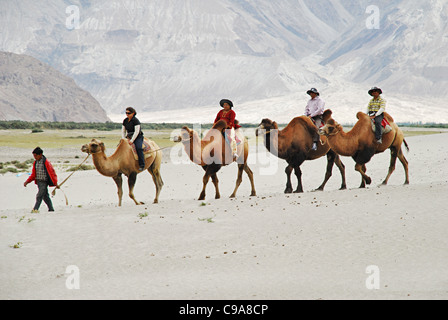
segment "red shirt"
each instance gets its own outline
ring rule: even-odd
[[[51,186],[57,186],[57,176],[55,171],[51,163],[44,157],[43,156],[44,161],[44,165],[47,175],[47,183]],[[31,176],[25,182],[29,183],[33,181],[37,184],[36,177],[36,161],[34,161]]]
[[[224,111],[225,110],[221,110],[217,115],[215,120],[214,123],[222,119],[226,121],[229,128],[233,128],[237,129],[241,127],[240,125],[236,124],[235,125],[235,120],[236,114],[233,110],[229,110],[226,115],[223,115]]]

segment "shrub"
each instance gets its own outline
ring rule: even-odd
[[[95,167],[90,165],[86,165],[84,164],[79,167],[78,166],[74,166],[66,170],[67,172],[81,170],[85,171],[86,170],[91,170],[95,169]]]

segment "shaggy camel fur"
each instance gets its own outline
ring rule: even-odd
[[[229,145],[225,140],[223,133],[227,126],[226,120],[219,120],[201,141],[197,132],[184,126],[181,131],[181,136],[175,139],[176,142],[182,141],[185,151],[192,162],[199,165],[204,169],[205,173],[203,177],[203,187],[198,200],[204,200],[206,187],[210,177],[215,187],[215,199],[220,199],[217,174],[221,167],[233,163],[233,158],[232,151]],[[238,157],[236,161],[238,165],[238,174],[235,188],[230,198],[235,197],[237,191],[242,181],[242,174],[244,169],[250,180],[251,186],[251,196],[256,196],[256,194],[253,177],[253,173],[247,164],[247,160],[249,149],[247,139],[240,137],[243,141],[237,148]],[[239,137],[239,131],[237,128],[236,133]]]
[[[82,146],[81,150],[92,155],[94,164],[99,173],[108,177],[112,177],[116,184],[118,189],[119,206],[121,206],[123,193],[122,186],[122,174],[128,177],[129,197],[134,201],[136,205],[145,204],[136,200],[134,196],[133,191],[139,169],[138,161],[134,157],[132,148],[129,144],[127,139],[122,139],[113,155],[109,157],[106,156],[104,143],[97,139],[93,139],[90,143]],[[156,193],[154,203],[158,203],[158,198],[163,185],[162,178],[160,172],[162,157],[162,153],[157,144],[150,140],[145,138],[150,145],[152,150],[157,150],[149,157],[145,159],[145,168],[151,174],[156,187]]]
[[[390,115],[384,112],[384,116],[390,124],[392,130],[388,133],[384,134],[381,145],[377,143],[372,128],[370,116],[362,112],[357,112],[358,121],[350,131],[345,133],[342,127],[332,118],[327,121],[325,126],[319,130],[319,134],[327,136],[327,140],[331,148],[340,155],[345,156],[351,156],[356,163],[355,168],[362,176],[362,181],[360,187],[362,188],[371,183],[371,178],[366,175],[366,163],[370,161],[374,154],[381,153],[389,148],[391,151],[391,156],[388,174],[382,184],[386,185],[395,167],[397,156],[404,167],[405,175],[405,184],[409,184],[408,167],[408,162],[403,153],[401,146],[403,142],[409,151],[408,145],[405,140],[403,133]]]
[[[298,181],[298,185],[295,193],[303,192],[302,181],[301,177],[302,173],[300,166],[305,160],[312,160],[317,159],[325,155],[327,156],[327,166],[324,180],[317,190],[323,190],[332,173],[333,165],[335,162],[340,171],[342,179],[341,190],[346,188],[345,167],[337,154],[331,150],[328,144],[318,144],[318,148],[315,152],[311,149],[313,142],[313,134],[317,133],[317,128],[312,122],[309,117],[303,116],[293,118],[290,122],[283,130],[278,130],[278,124],[268,119],[263,119],[256,131],[256,137],[263,133],[261,130],[267,130],[263,135],[265,145],[269,152],[286,161],[288,165],[285,170],[287,178],[285,193],[292,193],[291,173],[293,169]]]

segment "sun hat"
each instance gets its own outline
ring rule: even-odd
[[[376,91],[377,92],[379,92],[379,94],[382,94],[382,90],[380,88],[376,87],[372,87],[368,92],[368,94],[372,96],[372,93]]]
[[[224,102],[225,103],[229,104],[230,108],[233,108],[233,104],[232,101],[231,101],[227,99],[222,99],[220,102],[220,106],[222,107],[224,106]]]
[[[316,88],[311,88],[311,89],[307,91],[307,94],[311,95],[309,94],[314,93],[318,95],[319,96],[320,94]]]

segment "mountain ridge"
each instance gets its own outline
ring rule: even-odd
[[[0,52],[0,120],[48,121],[99,122],[111,121],[108,116],[91,94],[77,86],[74,80],[62,74],[51,67],[30,56],[4,52]]]
[[[365,10],[371,3],[367,0],[286,0],[282,1],[252,0],[170,0],[150,2],[137,0],[115,1],[71,1],[80,11],[79,28],[69,30],[65,24],[67,3],[61,0],[39,5],[30,0],[24,0],[18,3],[10,1],[0,11],[2,32],[0,40],[3,50],[28,54],[45,62],[72,78],[97,99],[109,115],[122,113],[126,106],[131,105],[144,112],[162,113],[166,110],[181,110],[185,108],[201,108],[216,105],[220,98],[227,97],[243,105],[273,99],[290,103],[286,98],[315,86],[332,99],[334,104],[343,104],[347,99],[336,94],[341,91],[350,96],[355,90],[358,100],[348,99],[355,104],[364,104],[366,91],[372,86],[382,86],[384,91],[407,103],[424,98],[429,101],[428,106],[437,105],[439,100],[448,98],[448,62],[445,53],[448,49],[448,4],[441,0],[416,1],[412,0],[376,1],[379,14],[379,29],[368,29],[366,23],[371,14]],[[444,110],[434,109],[433,113],[442,112],[441,118],[447,118]],[[400,110],[400,114],[407,115],[406,110]]]

